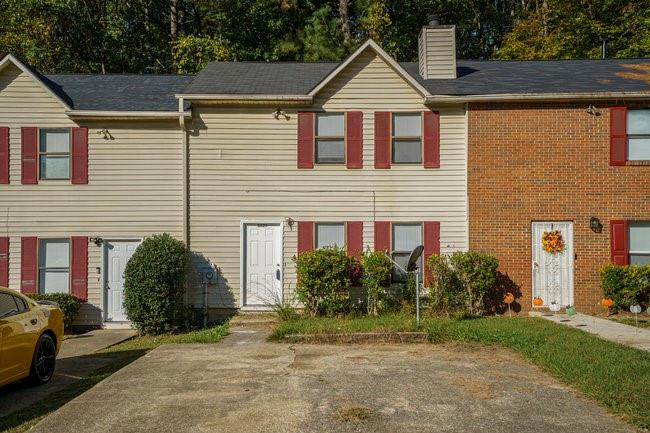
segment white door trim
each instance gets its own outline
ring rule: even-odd
[[[572,249],[566,253],[568,253],[569,265],[570,287],[568,288],[569,292],[568,296],[570,305],[575,305],[575,252],[574,237],[575,223],[571,220],[533,220],[530,225],[531,241],[531,255],[530,259],[531,271],[531,306],[532,304],[532,300],[535,296],[535,265],[534,261],[536,242],[541,242],[541,239],[534,240],[534,228],[535,224],[568,224],[571,229],[566,244]],[[545,308],[546,306],[547,308],[549,300],[547,299],[543,299]],[[561,305],[564,309],[567,305]]]
[[[142,243],[145,237],[112,237],[110,238],[103,238],[102,246],[100,275],[101,281],[102,295],[101,299],[102,325],[116,323],[122,323],[120,322],[115,322],[106,320],[107,314],[106,308],[107,306],[107,283],[106,279],[107,265],[107,242],[117,242],[121,241],[126,242],[137,242]]]
[[[269,311],[272,307],[257,307],[245,306],[244,302],[245,296],[245,275],[246,271],[245,240],[245,230],[247,225],[252,224],[275,224],[279,225],[280,233],[280,253],[281,257],[280,268],[280,295],[283,300],[284,292],[284,218],[275,219],[269,218],[271,219],[240,219],[240,291],[239,308],[246,310]]]

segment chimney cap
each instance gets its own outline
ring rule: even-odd
[[[427,16],[428,25],[431,26],[437,26],[441,25],[439,16],[435,14],[431,14]]]

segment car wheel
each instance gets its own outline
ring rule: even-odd
[[[34,385],[41,385],[47,383],[51,379],[54,374],[56,361],[56,346],[53,339],[50,335],[42,334],[37,343],[30,371],[29,381]]]

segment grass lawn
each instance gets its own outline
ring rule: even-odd
[[[215,343],[222,339],[228,332],[227,324],[206,328],[185,333],[156,336],[139,336],[89,356],[107,358],[111,361],[108,365],[93,372],[87,377],[75,382],[68,387],[49,395],[43,400],[0,419],[0,433],[17,433],[26,431],[46,416],[77,396],[91,388],[101,381],[140,357],[149,351],[163,344],[204,343]]]
[[[520,318],[491,317],[487,318],[461,320],[445,319],[424,319],[421,329],[428,333],[430,341],[438,343],[455,341],[502,345],[515,351],[547,372],[601,404],[630,423],[643,428],[650,428],[650,353],[607,341],[579,330],[563,326],[538,318]],[[270,338],[277,340],[289,334],[345,333],[366,332],[416,331],[415,321],[412,317],[401,315],[390,315],[376,318],[333,319],[329,318],[301,319],[279,323]]]

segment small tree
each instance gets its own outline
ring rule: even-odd
[[[382,252],[371,252],[367,251],[362,256],[363,273],[362,282],[367,292],[368,306],[368,314],[374,315],[378,315],[382,308],[381,308],[386,296],[386,288],[389,286],[392,267],[392,264],[387,256]]]
[[[294,258],[297,274],[296,297],[301,302],[312,316],[324,314],[329,316],[344,313],[349,309],[350,300],[351,270],[354,260],[346,255],[345,251],[337,248],[324,248],[302,253]]]
[[[188,251],[182,242],[165,233],[147,238],[137,249],[127,264],[125,271],[124,304],[128,318],[138,330],[144,333],[158,334],[168,332],[174,332],[183,328],[187,321],[187,308],[184,304],[184,298]]]

